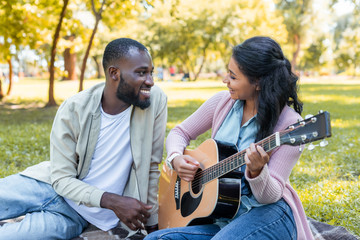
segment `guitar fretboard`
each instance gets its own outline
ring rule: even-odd
[[[197,172],[194,178],[193,182],[197,182],[202,185],[207,183],[228,173],[236,169],[245,164],[245,160],[244,157],[246,153],[246,150],[243,150],[229,157],[224,159],[216,164],[204,170]],[[269,152],[280,145],[279,140],[279,133],[274,133],[268,137],[256,143],[255,145],[259,145],[267,152]]]

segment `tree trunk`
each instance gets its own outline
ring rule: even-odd
[[[86,68],[87,58],[88,58],[94,37],[97,31],[98,25],[100,21],[102,18],[102,12],[105,4],[105,0],[103,0],[102,4],[98,12],[95,9],[95,7],[94,0],[91,1],[92,5],[92,9],[96,19],[96,22],[92,33],[90,39],[85,55],[82,63],[80,79],[79,86],[79,92],[83,90],[83,86],[84,76]]]
[[[0,102],[4,97],[3,91],[2,88],[2,84],[1,77],[3,76],[0,76]]]
[[[66,73],[67,71],[67,76],[64,77],[63,80],[77,80],[76,67],[76,53],[71,53],[71,49],[70,48],[66,48],[64,52],[64,66]]]
[[[12,77],[13,73],[12,66],[11,57],[8,61],[9,69],[9,82],[8,89],[6,95],[9,96],[11,92],[12,86]]]
[[[296,68],[297,70],[296,61],[300,51],[300,36],[297,35],[297,33],[294,37],[294,43],[296,47],[296,49],[293,53],[293,57],[291,63],[292,67],[292,71],[295,73]]]
[[[49,81],[48,102],[45,107],[56,106],[57,104],[54,97],[54,86],[55,72],[54,65],[56,53],[56,49],[59,38],[61,27],[65,13],[69,0],[64,0],[64,2],[59,21],[54,34],[52,48],[51,53],[51,57],[49,69],[50,74]]]
[[[206,43],[203,49],[203,53],[202,58],[203,56],[202,62],[198,71],[195,75],[194,80],[195,82],[199,76],[199,75],[201,72],[203,67],[206,60],[206,51],[210,43],[211,42],[206,42]]]
[[[104,72],[102,67],[98,60],[98,57],[97,56],[93,56],[93,59],[96,65],[97,71],[97,78],[99,79],[103,77],[104,76]]]
[[[355,79],[356,75],[356,70],[357,66],[356,61],[356,57],[354,60],[354,71],[353,76]]]

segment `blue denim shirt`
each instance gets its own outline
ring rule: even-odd
[[[243,115],[243,111],[244,101],[237,100],[229,112],[219,129],[214,138],[214,139],[233,144],[241,151],[249,147],[251,143],[254,143],[256,139],[256,135],[258,131],[259,127],[256,121],[256,115],[241,126],[241,123]],[[251,208],[260,206],[264,205],[258,202],[252,194],[248,182],[244,175],[241,180],[241,204],[238,212],[235,218],[243,214],[248,212]],[[230,220],[223,218],[222,219],[218,219],[216,223],[221,227],[225,226]],[[246,165],[244,165],[239,169],[244,173]]]

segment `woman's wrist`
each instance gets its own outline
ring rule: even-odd
[[[253,171],[249,170],[249,177],[251,178],[255,178],[260,175],[260,174],[262,170],[262,168],[259,170]]]
[[[158,230],[158,224],[154,224],[156,225],[149,226],[145,226],[145,231],[146,229],[147,233],[150,233]]]

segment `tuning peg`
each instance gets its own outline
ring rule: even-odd
[[[319,110],[318,114],[319,112],[319,114],[324,112],[322,111],[324,110]]]
[[[313,115],[311,114],[309,114],[305,116],[305,120],[306,119],[313,117]]]
[[[320,144],[320,147],[324,147],[328,145],[328,141],[324,139],[320,142],[319,146]]]
[[[302,146],[300,144],[299,148],[299,152],[302,152]]]
[[[315,145],[311,143],[311,144],[308,145],[308,150],[313,151],[311,150],[315,149]]]

